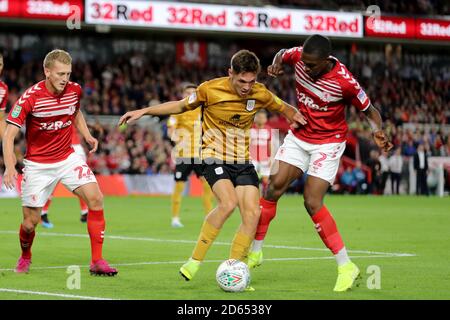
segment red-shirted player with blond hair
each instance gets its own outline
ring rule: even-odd
[[[72,139],[72,146],[77,154],[85,161],[87,160],[86,154],[81,142],[78,130],[77,131],[76,126],[72,126],[73,130]],[[51,195],[47,201],[42,209],[41,214],[41,223],[43,227],[48,228],[53,228],[53,224],[50,221],[48,215],[49,208],[52,202],[53,195]],[[88,209],[87,205],[81,197],[78,197],[79,201],[81,217],[80,215],[80,220],[83,224],[87,222]]]
[[[69,81],[72,68],[72,59],[67,52],[58,49],[50,52],[46,55],[43,65],[46,79],[39,82],[26,90],[12,108],[7,118],[7,125],[3,141],[3,151],[5,164],[4,183],[6,187],[11,189],[15,187],[17,172],[15,168],[16,159],[13,150],[15,138],[21,127],[26,125],[26,131],[25,135],[27,147],[24,163],[22,186],[22,199],[23,221],[20,227],[20,241],[22,252],[15,271],[19,273],[28,272],[31,264],[31,248],[35,234],[35,229],[40,220],[41,209],[59,181],[74,193],[84,199],[89,208],[88,217],[88,232],[90,237],[92,258],[90,266],[90,274],[113,276],[117,274],[117,270],[109,266],[102,256],[102,251],[105,227],[103,208],[103,196],[98,186],[95,176],[82,158],[74,152],[72,145],[72,125],[76,126],[85,140],[92,148],[91,153],[97,150],[98,142],[90,133],[80,109],[81,87],[76,83]]]
[[[334,290],[338,292],[345,291],[351,288],[360,272],[357,266],[350,260],[334,219],[323,202],[325,194],[334,181],[345,146],[346,135],[348,129],[345,117],[345,106],[351,104],[365,114],[372,128],[375,141],[380,148],[388,151],[392,146],[382,129],[382,120],[378,111],[372,105],[365,92],[344,65],[337,59],[331,55],[331,44],[328,38],[320,35],[312,35],[305,40],[303,47],[295,47],[288,50],[284,49],[277,53],[272,65],[268,67],[268,74],[275,77],[283,73],[282,64],[292,65],[295,69],[295,74],[298,108],[306,119],[307,124],[289,132],[275,157],[267,191],[260,200],[261,216],[248,262],[250,268],[262,264],[262,246],[270,221],[275,217],[277,202],[293,181],[299,178],[306,172],[308,173],[304,189],[304,205],[312,220],[323,242],[335,256],[338,266],[338,276]]]

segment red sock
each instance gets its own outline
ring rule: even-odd
[[[88,208],[87,204],[83,201],[81,197],[79,197],[79,201],[80,207],[81,212],[84,213],[88,212]]]
[[[90,238],[91,244],[92,262],[96,262],[98,260],[102,259],[102,249],[104,237],[105,225],[104,214],[103,210],[90,210],[90,208],[88,212],[87,223],[88,231]]]
[[[318,211],[311,217],[320,236],[325,245],[331,250],[333,254],[337,254],[344,246],[343,241],[337,229],[337,226],[334,219],[324,204],[321,209]]]
[[[257,228],[255,236],[255,240],[264,240],[270,223],[273,218],[274,218],[276,214],[276,210],[277,202],[266,200],[262,197],[261,196],[260,201],[261,214],[260,219]]]
[[[31,259],[32,254],[31,253],[31,249],[34,237],[35,237],[35,233],[34,229],[30,234],[26,232],[22,225],[21,224],[19,234],[20,244],[22,251],[22,258],[27,259]]]

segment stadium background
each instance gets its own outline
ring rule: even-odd
[[[370,29],[370,17],[364,16],[368,4],[361,1],[323,1],[322,6],[309,1],[254,1],[252,5],[267,5],[262,7],[211,7],[188,2],[156,2],[152,5],[142,1],[2,1],[0,42],[5,62],[3,78],[10,88],[8,111],[26,87],[43,78],[41,67],[42,57],[54,47],[66,48],[74,58],[72,80],[80,83],[84,90],[83,111],[101,143],[98,153],[89,157],[89,163],[96,174],[105,176],[124,174],[128,176],[105,178],[112,193],[122,195],[131,193],[169,194],[172,189],[171,179],[163,176],[172,173],[174,165],[170,156],[172,145],[167,135],[166,121],[148,120],[122,133],[116,126],[117,116],[146,105],[180,98],[179,85],[185,81],[197,83],[226,74],[230,56],[239,49],[246,48],[257,53],[264,67],[269,65],[274,54],[281,48],[300,45],[307,35],[315,32],[328,34],[332,38],[334,55],[350,68],[382,114],[388,133],[404,158],[400,193],[415,194],[415,176],[410,161],[419,143],[424,142],[430,157],[450,157],[449,125],[450,117],[449,81],[450,75],[448,4],[443,1],[383,2],[380,8],[383,15]],[[387,163],[391,154],[381,156],[371,139],[368,125],[354,108],[349,108],[348,117],[350,130],[347,150],[333,192],[391,193]],[[432,193],[449,194],[449,160],[435,159],[428,180]],[[295,105],[295,89],[291,71],[279,80],[270,79],[264,71],[259,80],[291,104]],[[361,160],[368,185],[361,188],[342,185],[339,178],[347,166],[355,167],[355,160]],[[285,133],[288,127],[284,120],[272,115],[268,123]],[[197,184],[194,178],[187,193],[198,195]],[[167,20],[160,22],[158,10],[168,9]],[[17,154],[24,154],[23,140],[17,139]],[[306,15],[303,30],[298,29],[300,14]],[[292,192],[301,191],[303,181],[293,184]],[[339,11],[309,11],[325,6]],[[329,23],[329,17],[337,17],[337,24]],[[128,177],[141,173],[148,178]],[[62,187],[56,195],[67,195]],[[244,32],[234,31],[240,23]],[[71,9],[70,5],[79,6],[78,12]],[[227,13],[226,25],[221,20]],[[259,19],[266,14],[267,20]],[[421,26],[426,22],[432,26]]]
[[[430,193],[449,199],[450,181],[450,5],[444,0],[398,1],[347,1],[333,0],[311,1],[274,1],[264,0],[242,1],[200,1],[30,0],[0,0],[0,50],[4,56],[5,67],[1,77],[10,88],[7,112],[27,87],[43,78],[41,65],[44,55],[53,48],[67,49],[74,58],[72,80],[81,84],[84,91],[82,109],[91,128],[100,142],[98,153],[89,156],[88,162],[97,176],[105,195],[152,195],[171,194],[173,185],[172,171],[175,166],[170,156],[172,144],[167,136],[166,119],[145,118],[136,125],[121,131],[116,124],[120,115],[130,110],[180,97],[179,86],[185,81],[198,83],[214,77],[226,75],[230,56],[242,47],[254,51],[260,58],[264,69],[270,64],[274,55],[279,49],[300,45],[307,36],[314,33],[327,34],[332,40],[333,54],[343,62],[356,77],[382,115],[390,138],[401,151],[403,162],[400,194],[415,195],[415,175],[411,160],[419,144],[425,144],[431,166],[428,177]],[[349,133],[347,149],[331,193],[391,194],[388,160],[394,153],[380,154],[372,140],[370,130],[362,115],[350,106],[348,110]],[[294,105],[296,100],[292,70],[280,78],[271,80],[264,70],[259,79],[282,98]],[[357,188],[354,183],[347,187],[341,177],[348,167],[352,169],[361,161],[366,180]],[[270,115],[269,124],[285,133],[289,124],[275,115]],[[196,178],[192,177],[185,194],[196,196],[201,189]],[[22,135],[16,139],[16,151],[20,165],[25,148]],[[371,21],[368,5],[378,5],[382,16]],[[289,188],[291,193],[302,192],[303,181],[297,181]],[[1,187],[0,197],[17,198],[18,194]],[[59,187],[55,196],[70,196],[64,189]],[[3,160],[0,156],[0,173],[4,171]]]

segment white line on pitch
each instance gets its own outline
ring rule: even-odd
[[[67,298],[75,299],[92,300],[115,300],[117,299],[104,298],[100,297],[86,296],[72,295],[68,294],[64,294],[45,292],[36,291],[20,290],[16,289],[0,288],[0,292],[5,292],[23,294],[36,295],[49,296]]]
[[[104,237],[110,239],[123,240],[146,241],[155,242],[178,243],[194,244],[198,241],[190,240],[181,240],[165,239],[161,239],[142,237],[115,236],[110,235]],[[267,244],[263,247],[268,248],[296,250],[321,251],[329,252],[329,249],[323,248],[314,248],[294,246],[272,245]],[[372,254],[377,255],[386,255],[408,257],[416,256],[415,254],[405,253],[398,253],[378,252],[374,251],[354,250],[347,250],[348,253]],[[57,233],[41,232],[38,234],[42,236],[79,237],[84,238],[88,238],[88,234],[73,234]],[[17,231],[0,231],[0,234],[17,234]],[[214,242],[214,244],[219,245],[225,245],[229,246],[231,243],[223,242]]]
[[[150,262],[122,263],[110,264],[112,266],[128,266],[151,265],[177,264],[182,264],[186,261],[152,261]],[[335,259],[335,256],[329,256],[327,257],[306,257],[290,258],[292,257],[284,258],[269,258],[263,260],[265,261],[291,261],[314,260],[322,260]],[[349,256],[353,259],[378,258],[395,258],[400,256],[386,255],[367,255],[363,256]],[[65,269],[75,264],[70,265],[62,266],[38,267],[33,267],[32,270],[60,269]],[[219,263],[224,260],[205,260],[204,263]],[[0,269],[0,271],[14,271],[14,269],[8,268],[6,269]],[[78,265],[81,267],[86,268],[90,267],[87,265]]]

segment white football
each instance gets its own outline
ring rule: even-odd
[[[231,292],[242,292],[250,283],[251,279],[249,269],[247,265],[243,262],[238,260],[232,259],[228,259],[221,263],[217,270],[216,275],[216,279],[219,285],[224,291]]]

